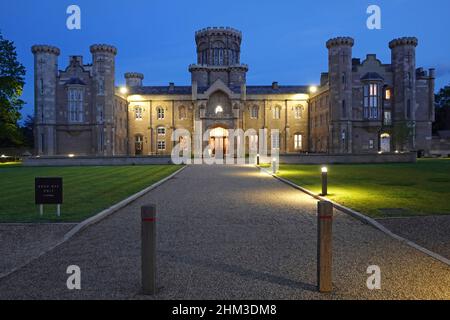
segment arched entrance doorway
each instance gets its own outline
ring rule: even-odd
[[[380,150],[381,152],[385,152],[387,153],[391,151],[391,138],[389,134],[387,133],[382,133],[380,137]]]
[[[228,130],[222,127],[216,127],[212,129],[210,129],[209,147],[210,155],[211,157],[220,158],[224,158],[227,153],[228,149],[229,141],[229,134]]]

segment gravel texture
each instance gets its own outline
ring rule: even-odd
[[[175,177],[143,197],[99,223],[88,228],[64,244],[15,273],[0,281],[0,299],[282,299],[450,299],[450,267],[427,256],[344,214],[336,213],[334,223],[334,282],[335,290],[333,294],[319,294],[316,290],[316,200],[249,166],[190,166]],[[152,297],[145,297],[140,294],[140,206],[150,203],[157,204],[158,222],[158,294]],[[369,265],[379,265],[382,273],[382,289],[373,291],[366,289],[366,270]],[[66,267],[77,264],[81,269],[81,290],[71,291],[66,288]]]
[[[385,219],[378,219],[377,221],[382,224],[393,232],[426,248],[450,260],[450,216],[425,216],[423,217],[393,218]]]
[[[50,248],[60,241],[68,231],[76,225],[71,223],[53,224],[11,224],[0,224],[0,276],[6,274],[12,270],[19,267],[34,258],[39,256],[43,252]]]

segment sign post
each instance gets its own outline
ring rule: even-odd
[[[63,179],[60,177],[51,177],[47,178],[35,177],[35,204],[40,206],[39,207],[40,216],[43,216],[43,208],[44,204],[57,204],[57,216],[60,217],[61,213],[61,207],[60,207],[63,202]]]

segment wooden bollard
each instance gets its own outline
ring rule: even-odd
[[[145,295],[153,295],[156,291],[156,239],[156,207],[152,205],[141,207],[141,278],[143,293]]]
[[[331,292],[333,288],[332,283],[332,235],[333,213],[333,206],[331,202],[327,201],[320,201],[318,204],[318,227],[317,250],[317,274],[318,290],[322,293],[327,293]]]

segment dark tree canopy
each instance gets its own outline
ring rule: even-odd
[[[450,130],[450,86],[446,86],[440,90],[438,94],[436,94],[435,98],[436,104],[435,102],[436,112],[436,121],[433,125],[433,130],[436,134],[436,132],[442,130]]]
[[[25,74],[25,67],[18,61],[17,56],[16,49],[13,42],[5,39],[4,39],[0,32],[0,146],[6,147],[22,145],[23,141],[21,132],[18,126],[18,122],[21,117],[20,111],[24,103],[20,98],[22,93],[25,82],[24,78]]]

